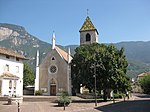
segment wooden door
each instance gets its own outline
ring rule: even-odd
[[[50,95],[52,96],[56,96],[56,85],[50,85]]]

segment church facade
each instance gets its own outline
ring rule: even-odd
[[[69,93],[71,96],[72,92],[71,75],[71,65],[70,65],[72,58],[70,54],[70,49],[68,49],[68,52],[65,51],[61,49],[57,46],[55,44],[55,36],[53,33],[52,40],[52,50],[50,51],[42,62],[43,63],[39,64],[39,51],[37,51],[36,73],[35,86],[35,91],[41,90],[43,94],[43,95],[47,95],[54,96],[61,92],[61,91],[65,91]],[[80,32],[80,45],[95,43],[98,43],[98,32],[96,28],[94,26],[89,17],[88,15],[82,26],[79,32]]]
[[[54,96],[61,92],[61,91],[65,91],[69,93],[71,96],[71,67],[70,63],[72,59],[71,55],[70,54],[70,48],[67,52],[63,50],[57,46],[55,44],[55,36],[53,33],[52,42],[52,50],[50,51],[40,65],[39,63],[38,65],[39,61],[39,52],[37,52],[37,63],[36,72],[35,87],[35,91],[40,90],[42,91],[43,95],[47,95]]]

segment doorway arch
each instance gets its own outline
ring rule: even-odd
[[[54,78],[53,77],[50,81],[50,95],[52,96],[56,96],[56,82]]]

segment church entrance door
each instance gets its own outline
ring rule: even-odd
[[[56,96],[56,83],[54,79],[52,78],[50,82],[50,95],[52,96]]]
[[[52,96],[56,96],[56,85],[50,85],[50,95]]]

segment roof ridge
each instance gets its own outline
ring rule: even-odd
[[[55,46],[55,48],[57,51],[61,56],[62,57],[63,57],[65,61],[66,59],[67,63],[69,61],[68,58],[68,53],[57,46]],[[73,59],[71,55],[70,54],[71,59]]]

